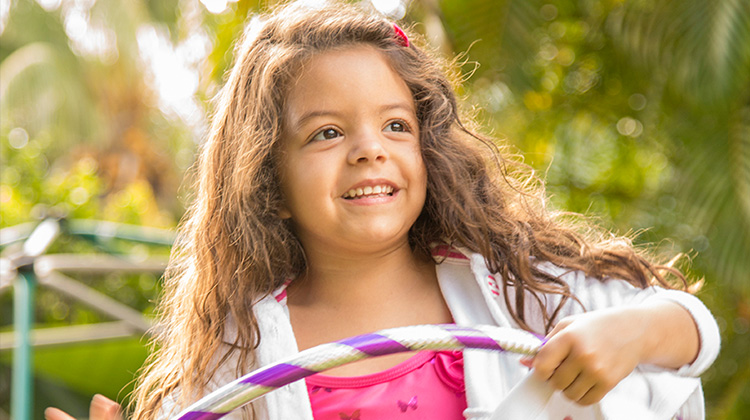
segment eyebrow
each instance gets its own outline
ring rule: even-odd
[[[317,117],[326,116],[331,116],[336,117],[340,116],[340,113],[334,111],[324,110],[314,110],[316,111],[311,111],[303,114],[295,123],[295,128],[299,129],[309,120]]]
[[[308,120],[318,117],[324,116],[340,117],[342,113],[330,110],[313,110],[315,111],[306,112],[296,121],[295,126],[298,129],[302,127]],[[412,105],[405,102],[400,102],[396,103],[388,104],[380,106],[378,110],[382,113],[396,109],[400,109],[411,113],[415,113],[414,107]]]

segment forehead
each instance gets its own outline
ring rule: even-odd
[[[285,120],[292,124],[304,113],[316,110],[340,107],[345,103],[353,103],[364,106],[369,105],[380,106],[396,102],[406,102],[413,110],[414,106],[410,90],[405,82],[393,69],[386,55],[373,47],[365,45],[358,45],[340,49],[327,51],[313,55],[302,64],[297,77],[290,87],[285,103]]]

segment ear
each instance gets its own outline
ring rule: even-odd
[[[282,187],[282,180],[278,180],[276,186],[277,184],[277,190],[278,192],[276,197],[278,201],[274,200],[276,205],[276,211],[279,218],[283,220],[287,219],[291,219],[292,215],[287,205],[287,200],[286,195]]]
[[[280,205],[278,210],[278,214],[281,219],[291,219],[292,216],[290,211],[288,210],[286,206],[282,204],[283,205]]]

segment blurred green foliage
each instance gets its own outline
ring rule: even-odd
[[[517,149],[546,180],[553,206],[593,216],[608,228],[620,233],[639,232],[638,243],[652,246],[658,255],[689,254],[689,276],[704,280],[700,296],[716,314],[722,332],[723,350],[715,365],[704,377],[709,419],[740,419],[750,411],[750,257],[750,91],[750,2],[733,0],[546,0],[408,0],[402,24],[424,34],[436,51],[449,55],[463,52],[461,72],[466,80],[461,92],[488,133]],[[248,16],[276,1],[231,1],[224,13],[209,13],[200,2],[92,0],[88,2],[11,0],[0,35],[0,227],[11,226],[50,214],[173,228],[190,196],[190,178],[178,189],[205,132],[210,99],[216,95],[233,56],[233,46]],[[96,389],[112,394],[119,385],[89,376],[74,379],[90,348],[60,347],[38,352],[37,403],[56,403],[84,417],[87,397]],[[160,288],[155,277],[110,275],[83,279],[87,283],[148,314]],[[44,326],[102,321],[98,315],[43,289],[38,296],[37,321]],[[63,237],[51,252],[99,252],[102,245]],[[143,347],[128,341],[106,344],[106,352],[135,360],[143,357]],[[118,252],[146,255],[166,251],[116,243]],[[10,295],[0,295],[3,330],[10,326]],[[169,90],[171,80],[183,80],[186,87]],[[2,370],[0,389],[7,390],[7,370]],[[61,360],[71,360],[68,371],[57,370]],[[156,69],[158,63],[169,70],[165,79]],[[0,397],[0,407],[7,411],[6,397]]]

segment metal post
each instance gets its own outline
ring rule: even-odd
[[[16,332],[16,346],[13,353],[11,398],[11,417],[16,420],[32,420],[31,408],[33,401],[33,377],[32,364],[33,358],[30,334],[34,320],[35,275],[31,272],[19,273],[14,284],[14,328]]]
[[[16,346],[13,353],[13,359],[11,385],[11,416],[16,420],[31,420],[32,416],[33,388],[33,355],[30,335],[34,321],[35,296],[36,278],[34,272],[34,260],[43,254],[60,233],[60,223],[54,219],[46,219],[39,224],[24,243],[23,250],[21,254],[12,259],[13,268],[17,273],[14,285],[14,330],[16,334]]]

